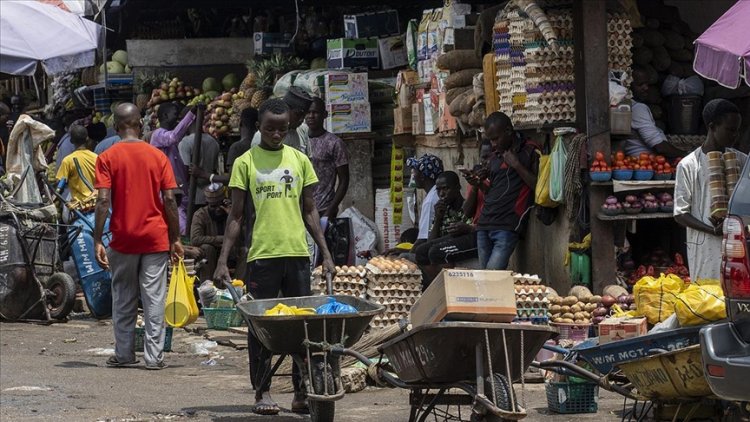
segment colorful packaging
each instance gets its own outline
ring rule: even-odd
[[[330,72],[324,77],[325,81],[326,104],[345,104],[357,102],[369,102],[368,76],[367,73],[358,73]]]
[[[369,102],[353,102],[355,103],[335,104],[328,104],[326,107],[328,114],[326,121],[326,127],[328,131],[336,134],[345,133],[367,133],[371,132],[371,111]]]

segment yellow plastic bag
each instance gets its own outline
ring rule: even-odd
[[[193,289],[195,278],[194,276],[188,276],[183,260],[181,258],[178,263],[173,266],[165,308],[165,320],[168,325],[177,328],[186,326],[196,321],[199,315],[199,312]]]
[[[315,309],[311,308],[298,308],[295,306],[288,306],[282,303],[278,303],[277,305],[272,308],[265,311],[263,315],[270,316],[277,316],[300,315],[312,315],[316,314]]]
[[[712,285],[692,285],[677,295],[674,305],[676,315],[681,326],[687,326],[704,324],[725,318],[727,317],[723,291],[720,286]]]
[[[551,164],[551,156],[542,154],[539,158],[539,165],[537,181],[535,188],[535,203],[541,206],[551,208],[557,207],[559,204],[550,198],[550,186]]]
[[[659,278],[655,278],[648,276],[641,278],[635,285],[633,291],[636,305],[638,313],[646,317],[651,325],[664,321],[674,313],[674,303],[676,299],[676,295],[680,293],[684,286],[684,282],[678,276],[662,274]]]

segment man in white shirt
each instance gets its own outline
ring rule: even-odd
[[[649,154],[658,154],[670,157],[681,157],[685,153],[666,142],[666,134],[656,125],[650,109],[647,105],[641,102],[646,98],[648,91],[648,73],[642,68],[636,67],[633,71],[633,81],[631,85],[631,89],[634,97],[631,109],[632,116],[631,129],[632,129],[631,138],[625,141],[624,149],[627,156],[639,156],[640,153],[645,152]]]
[[[711,208],[712,197],[709,185],[708,153],[713,151],[726,152],[735,152],[741,170],[747,161],[747,155],[731,148],[737,141],[741,124],[741,115],[739,109],[729,101],[721,99],[711,100],[704,108],[703,117],[708,133],[703,145],[685,157],[677,166],[674,202],[674,217],[677,223],[687,228],[687,255],[691,281],[702,279],[720,279],[722,229],[723,218],[713,215]]]
[[[289,130],[284,140],[284,144],[295,148],[308,155],[308,151],[309,139],[307,126],[303,124],[304,119],[308,112],[312,103],[312,98],[303,90],[297,87],[291,87],[285,96],[283,97],[283,101],[289,106],[290,110]],[[252,146],[260,145],[260,131],[255,133],[252,142]]]
[[[407,159],[407,166],[412,169],[412,175],[417,188],[424,190],[426,194],[421,206],[421,210],[419,216],[419,232],[414,247],[427,240],[434,218],[435,211],[434,210],[435,205],[439,199],[435,186],[435,182],[440,174],[443,172],[443,164],[440,158],[430,154],[426,154],[417,159],[413,158]]]

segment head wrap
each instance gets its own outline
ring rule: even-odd
[[[416,170],[434,181],[443,171],[443,164],[440,158],[430,154],[426,154],[417,159],[415,158],[408,158],[406,162],[407,166]]]
[[[292,86],[288,91],[283,97],[283,101],[292,109],[299,109],[306,112],[308,111],[312,103],[312,99],[308,93],[298,87]]]

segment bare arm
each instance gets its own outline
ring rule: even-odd
[[[463,205],[463,211],[464,215],[471,218],[475,215],[477,207],[479,187],[477,186],[472,186]]]
[[[168,234],[170,243],[174,243],[180,241],[180,236],[179,221],[177,201],[173,190],[163,190],[162,193],[164,204],[166,221],[168,228]]]
[[[327,215],[331,220],[337,216],[339,207],[345,196],[348,190],[349,182],[349,166],[347,165],[337,167],[337,175],[338,183],[336,189],[334,198],[327,211]]]
[[[109,268],[108,258],[104,247],[102,241],[104,226],[109,212],[111,201],[111,190],[107,188],[99,188],[95,210],[94,244],[95,246],[95,256],[97,261],[104,270]]]
[[[313,195],[314,185],[310,185],[303,188],[302,192],[303,196],[302,202],[303,220],[306,228],[313,238],[317,245],[323,256],[323,265],[326,271],[333,273],[335,272],[332,257],[328,249],[320,224],[320,217],[316,207]]]
[[[674,215],[674,218],[677,223],[683,226],[687,227],[703,232],[715,235],[719,235],[722,233],[720,224],[715,227],[710,226],[697,219],[692,214],[687,213],[685,214]]]
[[[217,266],[214,276],[215,281],[229,281],[229,273],[227,265],[228,258],[231,251],[240,234],[244,217],[246,202],[246,191],[236,188],[232,188],[232,205],[228,217],[220,255],[218,259]],[[249,225],[253,222],[249,221]]]
[[[682,157],[686,155],[685,152],[675,147],[669,143],[664,141],[654,146],[655,151],[661,155],[669,157]]]

